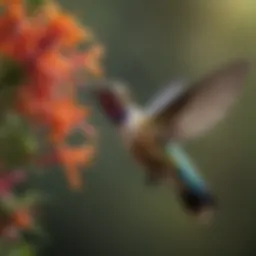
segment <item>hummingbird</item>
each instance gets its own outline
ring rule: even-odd
[[[135,100],[127,85],[121,82],[105,80],[99,83],[95,91],[97,100],[101,109],[116,128],[125,146],[135,160],[145,172],[145,177],[146,183],[151,185],[166,184],[171,184],[175,193],[183,206],[184,210],[188,213],[202,219],[210,219],[214,214],[218,207],[218,200],[181,147],[181,144],[188,140],[202,135],[225,117],[240,95],[244,83],[249,70],[249,62],[245,60],[237,60],[231,62],[212,72],[196,82],[188,83],[183,79],[177,79],[172,82],[162,89],[144,106],[139,105]]]

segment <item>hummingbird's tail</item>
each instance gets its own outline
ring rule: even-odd
[[[186,188],[186,189],[179,191],[180,197],[187,211],[193,215],[194,215],[202,220],[206,220],[204,221],[210,220],[210,219],[214,214],[216,210],[216,201],[214,197],[210,192],[205,190],[197,191],[194,190],[190,188]]]
[[[172,160],[176,166],[177,170],[177,177],[179,182],[182,186],[178,186],[179,191],[178,192],[183,204],[188,211],[196,216],[204,218],[210,215],[215,212],[217,205],[216,199],[198,173],[197,173],[186,155],[179,146],[175,145],[169,145],[167,150]]]

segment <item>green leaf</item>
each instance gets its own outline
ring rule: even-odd
[[[16,115],[9,113],[1,120],[0,127],[0,157],[8,169],[15,168],[22,166],[26,164],[30,161],[30,156],[36,154],[38,148],[38,141],[36,137],[22,119]]]
[[[35,254],[34,250],[33,249],[28,243],[24,242],[23,242],[16,247],[13,247],[10,251],[7,256],[34,256]]]
[[[8,197],[5,197],[1,198],[1,202],[0,200],[2,210],[7,213],[10,213],[14,211],[17,207],[17,199],[13,194],[9,194]]]
[[[30,207],[32,205],[34,205],[43,201],[44,197],[40,194],[32,191],[27,191],[25,195],[20,198],[19,202],[21,206]]]
[[[20,249],[21,256],[30,256],[34,255],[34,250],[26,243],[24,243],[20,246],[19,250]]]
[[[32,14],[37,11],[37,9],[41,7],[44,3],[45,5],[46,0],[27,0],[26,3],[26,5],[28,13]]]
[[[42,226],[37,223],[33,223],[32,227],[30,227],[29,231],[26,231],[33,235],[39,237],[41,238],[39,239],[44,239],[44,240],[49,238],[49,236],[46,232],[42,227]]]
[[[0,89],[8,87],[15,87],[20,84],[22,84],[25,78],[25,72],[22,66],[16,62],[4,57],[2,57],[0,63]]]
[[[24,136],[20,134],[10,133],[4,138],[0,138],[0,143],[4,143],[0,147],[0,157],[8,169],[15,168],[17,168],[26,164],[29,160],[29,156],[35,152],[36,146],[36,140],[32,138],[24,138]]]
[[[15,102],[16,96],[16,87],[1,87],[1,80],[0,83],[0,119],[2,119],[2,118],[6,112],[7,111],[11,108],[12,108]]]
[[[44,197],[42,196],[38,193],[28,191],[25,195],[21,196],[16,196],[12,194],[11,194],[7,197],[2,198],[1,201],[1,206],[5,211],[10,212],[14,211],[20,208],[29,208],[34,206],[34,205],[39,203],[42,202]]]
[[[0,238],[0,255],[3,256],[32,256],[36,255],[35,252],[34,247],[26,242],[21,236],[18,240],[11,240],[1,237]]]

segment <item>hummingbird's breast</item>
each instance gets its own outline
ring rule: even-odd
[[[162,172],[170,168],[171,163],[166,157],[164,150],[159,140],[157,125],[155,125],[154,121],[146,116],[142,111],[135,111],[133,110],[130,115],[129,119],[124,126],[120,128],[120,132],[124,143],[127,148],[137,163],[146,169],[146,171],[151,171],[155,172],[161,176],[163,174]]]
[[[131,107],[127,109],[128,115],[127,113],[127,118],[123,124],[119,127],[119,131],[123,140],[129,144],[135,139],[136,135],[144,125],[145,122],[146,124],[146,117],[143,113],[143,111],[138,108],[131,106]]]

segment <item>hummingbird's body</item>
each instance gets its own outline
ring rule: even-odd
[[[207,207],[213,203],[208,190],[190,163],[184,166],[184,162],[188,163],[188,159],[186,155],[179,146],[168,141],[163,141],[161,137],[161,131],[159,126],[155,121],[153,116],[149,115],[141,108],[133,104],[126,109],[127,113],[126,118],[123,123],[118,125],[118,130],[121,136],[122,141],[130,153],[145,172],[147,184],[159,184],[161,181],[172,185],[176,192],[177,192],[182,196],[188,197],[187,199],[183,198],[183,201],[192,213],[196,212],[199,207],[201,212],[203,214],[201,202],[189,202],[194,199],[189,197],[189,193],[194,197],[193,191],[199,199],[201,193],[204,206]],[[182,155],[182,162],[178,156]]]
[[[154,123],[154,121],[151,117],[146,115],[143,110],[138,107],[134,106],[128,110],[129,114],[128,114],[126,122],[120,126],[119,131],[122,139],[127,148],[140,165],[144,168],[150,177],[160,177],[169,170],[173,169],[172,167],[172,163],[166,155],[165,149],[161,143],[159,136],[158,137],[157,127]],[[172,171],[169,175],[174,174]]]
[[[170,86],[151,102],[148,107],[143,108],[134,103],[129,96],[127,88],[120,86],[116,86],[112,88],[104,87],[99,89],[98,99],[103,109],[115,125],[125,145],[136,161],[146,172],[147,181],[151,184],[157,184],[161,182],[171,182],[176,192],[187,210],[199,216],[201,216],[215,209],[216,201],[209,188],[191,164],[186,155],[179,146],[179,142],[202,133],[222,118],[232,104],[234,100],[239,93],[241,86],[247,72],[248,64],[242,61],[233,63],[198,82],[195,87],[189,87],[182,82],[176,82]]]

